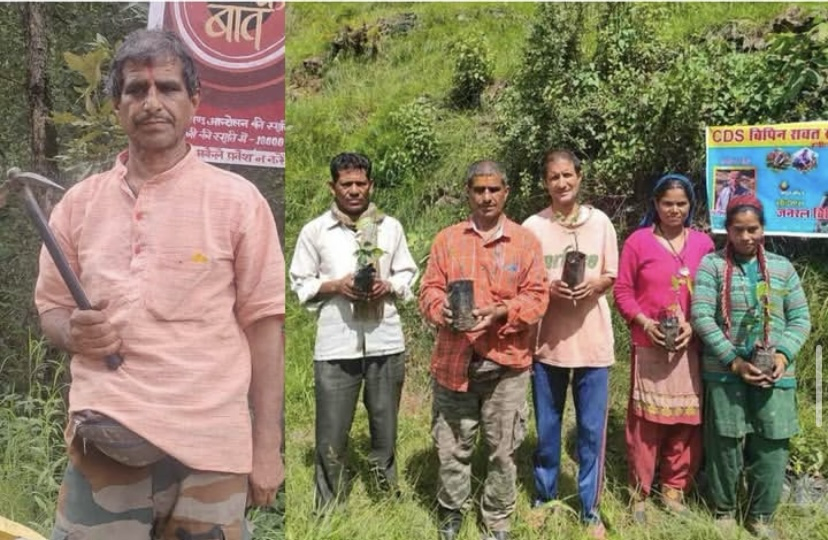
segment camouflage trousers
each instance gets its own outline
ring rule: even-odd
[[[434,382],[432,433],[439,459],[439,481],[438,502],[444,509],[466,511],[471,505],[471,460],[481,423],[488,452],[487,471],[481,503],[482,523],[491,531],[509,530],[509,518],[515,510],[517,470],[514,458],[515,452],[525,437],[528,408],[526,397],[530,372],[526,370],[520,372],[508,369],[494,379],[470,381],[468,392],[455,392]]]
[[[130,467],[114,461],[89,444],[85,447],[78,436],[69,447],[69,462],[59,494],[55,526],[50,540],[242,540],[249,537],[244,516],[248,489],[247,475],[194,471],[169,456],[147,467]]]

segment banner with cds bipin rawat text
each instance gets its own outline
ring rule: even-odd
[[[284,101],[285,65],[285,19],[284,2],[150,2],[148,27],[171,30],[180,36],[196,63],[201,83],[201,102],[186,136],[189,143],[195,147],[203,160],[216,163],[275,168],[284,168],[285,105]]]
[[[707,167],[706,183],[712,230],[716,233],[724,233],[725,213],[728,201],[735,196],[752,193],[763,203],[766,221],[765,235],[777,236],[818,237],[828,238],[828,164],[822,164],[822,157],[828,157],[822,149],[828,145],[828,122],[808,122],[804,123],[749,126],[724,126],[708,127],[706,131]]]

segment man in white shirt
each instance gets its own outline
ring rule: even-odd
[[[371,436],[370,460],[380,487],[392,493],[397,493],[395,451],[398,410],[404,378],[405,346],[401,322],[394,301],[414,299],[411,288],[418,274],[416,264],[409,252],[402,226],[397,220],[380,212],[370,200],[373,187],[370,160],[360,154],[344,153],[333,158],[330,165],[331,177],[330,188],[334,201],[330,209],[304,226],[298,238],[290,270],[291,285],[303,305],[319,314],[314,356],[316,423],[315,474],[315,506],[320,512],[346,497],[349,481],[346,466],[347,441],[360,391],[364,381],[363,401],[368,412]]]

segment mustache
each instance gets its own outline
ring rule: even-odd
[[[164,116],[160,115],[143,115],[136,117],[135,123],[139,125],[152,122],[160,121],[168,123],[172,123],[170,119]]]

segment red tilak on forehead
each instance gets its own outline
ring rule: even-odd
[[[154,70],[153,66],[150,65],[146,65],[148,66],[145,66],[145,71],[147,78],[148,82],[152,85],[154,84]]]

